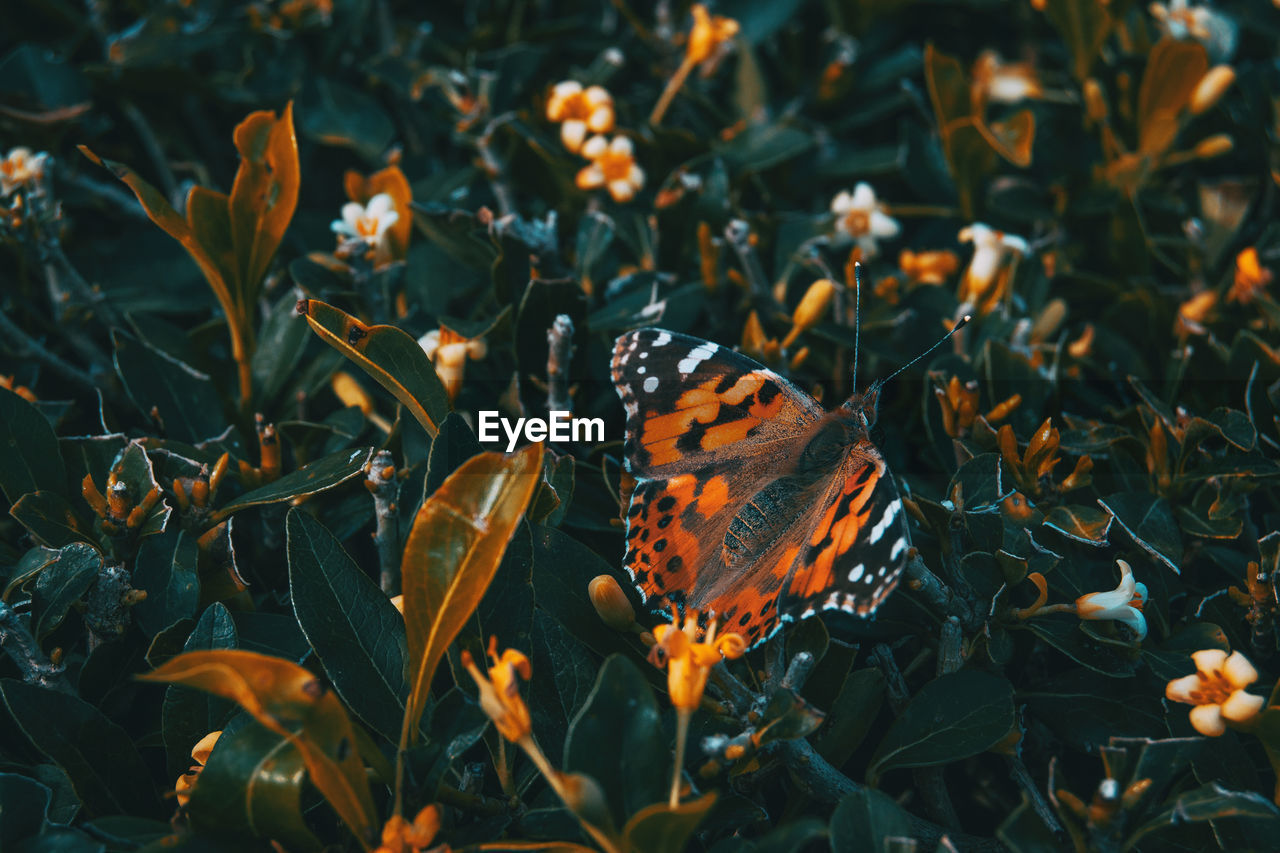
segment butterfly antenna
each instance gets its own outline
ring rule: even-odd
[[[930,347],[919,355],[887,377],[873,384],[882,386],[892,379],[929,355],[969,322],[972,318],[972,314],[966,314],[957,322],[955,326]]]
[[[859,352],[860,322],[860,263],[855,261],[854,268],[855,290],[855,342],[853,358],[853,374],[851,387],[856,391],[858,387],[856,380]]]

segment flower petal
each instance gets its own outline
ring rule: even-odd
[[[1194,700],[1191,695],[1202,688],[1203,682],[1198,674],[1192,674],[1167,682],[1165,695],[1168,700],[1194,705]]]
[[[1258,672],[1242,653],[1235,651],[1227,658],[1222,666],[1223,674],[1233,688],[1243,688],[1258,680]]]
[[[620,179],[609,182],[608,189],[614,200],[621,203],[629,201],[634,197],[635,189],[631,183],[626,180]]]
[[[1196,731],[1203,735],[1216,738],[1225,732],[1225,725],[1220,706],[1216,704],[1198,705],[1190,711],[1190,720]]]
[[[1191,656],[1199,672],[1209,675],[1221,670],[1228,657],[1225,651],[1218,649],[1207,649],[1194,652]]]
[[[900,225],[895,219],[877,209],[870,213],[870,230],[874,236],[882,238],[894,238],[900,233]]]
[[[600,187],[605,183],[606,177],[602,168],[598,165],[592,164],[579,171],[576,177],[576,184],[581,189],[592,189]]]
[[[587,122],[577,119],[565,120],[561,127],[561,136],[563,145],[571,152],[578,152],[583,146],[588,130]]]
[[[585,157],[592,160],[600,158],[609,148],[608,142],[603,136],[597,135],[587,140],[582,146],[580,153]]]
[[[1250,694],[1243,690],[1235,690],[1221,706],[1222,716],[1233,722],[1244,722],[1256,716],[1265,704],[1265,697],[1257,695]]]
[[[859,182],[856,186],[852,198],[852,207],[856,209],[869,210],[876,205],[876,196],[871,186],[865,182]]]

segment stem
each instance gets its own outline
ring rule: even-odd
[[[1047,802],[1032,778],[1029,771],[1020,755],[1015,754],[1006,756],[1006,760],[1012,777],[1028,796],[1035,812],[1055,836],[1061,836],[1064,831],[1054,811]]]
[[[608,834],[582,817],[572,804],[573,799],[565,788],[559,772],[555,770],[531,736],[526,734],[518,743],[565,804],[579,821],[582,826],[606,853],[621,853],[620,848]]]
[[[29,356],[64,378],[83,385],[92,390],[101,387],[90,375],[75,367],[47,349],[16,324],[0,308],[0,331],[10,343],[14,345],[15,354],[21,356]]]
[[[655,106],[649,118],[649,124],[655,127],[659,126],[665,113],[676,95],[683,85],[696,64],[686,55],[682,60],[681,64],[671,78]]]
[[[400,589],[401,556],[399,547],[398,512],[398,499],[400,484],[390,451],[379,450],[367,468],[365,485],[372,495],[374,500],[376,525],[374,539],[379,558],[381,589],[389,596],[395,596]]]
[[[568,391],[568,376],[573,346],[574,324],[568,314],[559,314],[555,319],[547,334],[549,350],[547,364],[547,406],[549,412],[562,411],[571,411],[571,402]]]
[[[676,809],[679,804],[679,797],[682,779],[682,773],[689,725],[693,709],[687,708],[677,708],[677,726],[675,756],[672,783],[669,800],[670,809]]]
[[[475,147],[490,183],[501,217],[512,214],[515,207],[512,191],[501,178],[502,166],[492,151],[491,146],[492,136],[500,125],[505,123],[513,117],[510,113],[495,118],[488,123],[483,132],[474,142]]]

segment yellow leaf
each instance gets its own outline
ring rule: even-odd
[[[416,341],[409,335],[396,327],[387,325],[368,325],[338,309],[317,300],[302,300],[297,307],[312,329],[320,338],[359,365],[374,379],[397,398],[434,439],[438,431],[438,424],[450,410],[449,398],[431,362]]]
[[[297,204],[300,181],[300,169],[290,101],[278,119],[273,111],[258,111],[250,114],[235,128],[234,141],[241,160],[229,200],[231,235],[236,254],[242,295],[250,302],[256,300],[257,290],[292,218]]]
[[[491,451],[472,458],[455,471],[419,509],[405,547],[402,564],[404,607],[411,675],[411,686],[401,746],[416,732],[433,675],[447,649],[479,603],[496,572],[503,555],[541,477],[543,444],[537,443],[508,457]]]
[[[262,725],[288,739],[301,753],[312,782],[365,847],[375,831],[377,817],[352,723],[341,703],[311,672],[287,660],[242,650],[211,650],[182,653],[150,673],[137,676],[140,680],[178,684],[211,693],[236,702]]]
[[[970,86],[963,68],[958,60],[929,44],[925,47],[924,66],[926,82],[938,125],[945,139],[947,125],[953,121],[971,115]]]

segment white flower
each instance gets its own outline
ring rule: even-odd
[[[1258,673],[1245,656],[1238,652],[1230,654],[1218,649],[1206,649],[1191,654],[1197,669],[1197,673],[1170,681],[1166,688],[1166,699],[1194,705],[1189,719],[1197,731],[1206,736],[1215,737],[1224,733],[1227,722],[1242,723],[1250,720],[1260,712],[1265,703],[1264,697],[1247,693],[1244,689],[1258,679]]]
[[[841,191],[831,202],[831,212],[837,215],[836,228],[838,233],[847,235],[854,240],[862,251],[864,258],[870,258],[878,254],[878,240],[896,237],[900,231],[899,223],[883,211],[883,207],[877,201],[876,195],[870,184],[859,182],[852,193]]]
[[[1043,89],[1034,68],[1030,63],[1004,63],[995,51],[988,50],[980,54],[973,67],[973,82],[983,102],[1010,104],[1041,96]]]
[[[562,123],[561,130],[562,142],[568,150],[575,153],[579,152],[589,133],[604,133],[613,129],[615,117],[612,97],[607,90],[598,85],[585,88],[577,81],[564,81],[555,86],[547,103],[546,112],[548,120]]]
[[[1136,581],[1128,563],[1123,560],[1116,560],[1121,572],[1121,579],[1117,588],[1110,591],[1089,593],[1078,598],[1075,604],[1077,614],[1081,619],[1093,621],[1109,620],[1122,622],[1135,632],[1139,641],[1147,636],[1147,625],[1142,610],[1148,595],[1145,585]]]
[[[467,339],[447,328],[441,327],[427,332],[417,341],[427,356],[435,365],[436,371],[451,400],[455,399],[461,388],[465,375],[465,367],[467,360],[481,360],[487,355],[487,343],[481,338]]]
[[[1187,0],[1169,0],[1168,4],[1153,1],[1148,8],[1159,29],[1163,34],[1178,40],[1194,39],[1204,45],[1213,61],[1221,61],[1229,57],[1234,51],[1237,35],[1237,26],[1231,19],[1204,5],[1193,5]]]
[[[387,230],[400,219],[394,201],[388,193],[379,193],[371,198],[366,206],[351,201],[342,207],[342,219],[333,221],[330,228],[336,233],[350,239],[362,239],[371,246],[380,249],[385,248]]]
[[[6,197],[24,185],[42,178],[48,157],[47,153],[43,152],[33,155],[30,149],[25,147],[14,147],[0,162],[0,197]]]
[[[1003,295],[1004,288],[997,286],[1002,273],[1007,272],[1007,264],[1015,258],[1025,256],[1031,249],[1023,238],[993,229],[983,223],[975,223],[959,231],[958,239],[962,242],[973,242],[975,250],[962,282],[959,296],[961,302],[977,306],[981,301],[983,314]]]
[[[643,187],[645,178],[643,170],[636,164],[632,142],[628,137],[617,136],[610,142],[603,136],[597,135],[588,140],[582,147],[580,154],[593,162],[581,170],[576,177],[576,184],[581,189],[594,189],[602,186],[607,188],[614,200],[620,203],[630,201],[638,190]]]

